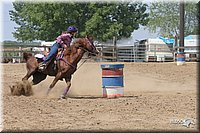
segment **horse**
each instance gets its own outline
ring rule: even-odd
[[[65,99],[66,95],[70,88],[72,75],[77,69],[77,65],[78,63],[82,58],[85,52],[89,52],[89,53],[94,55],[94,56],[98,55],[99,51],[96,48],[93,43],[93,37],[89,35],[88,35],[84,38],[79,38],[68,48],[63,49],[60,55],[59,56],[52,58],[49,62],[47,67],[44,71],[40,71],[38,68],[40,62],[30,53],[23,53],[23,57],[26,63],[27,73],[22,79],[22,81],[27,79],[28,81],[29,77],[33,76],[32,83],[32,85],[35,85],[46,79],[47,75],[50,76],[55,76],[54,80],[52,82],[46,92],[47,97],[50,91],[55,85],[58,81],[59,80],[63,80],[64,78],[67,85],[63,93],[60,97],[60,99]],[[57,60],[55,64],[55,58]]]

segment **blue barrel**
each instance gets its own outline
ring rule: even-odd
[[[102,80],[103,96],[106,97],[114,97],[123,96],[123,92],[124,82],[123,72],[124,64],[103,64],[101,65],[102,71]]]
[[[177,65],[183,65],[185,62],[185,53],[183,52],[177,52]]]
[[[124,64],[102,64],[101,67],[103,69],[107,69],[120,68],[124,68]]]
[[[119,76],[121,77],[102,77],[102,84],[103,82],[102,87],[117,87],[115,86],[123,87],[124,86],[123,81],[123,76]]]

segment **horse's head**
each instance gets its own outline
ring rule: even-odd
[[[84,39],[82,47],[86,50],[90,52],[94,55],[97,55],[99,52],[96,48],[93,43],[93,37],[91,35],[87,35]]]

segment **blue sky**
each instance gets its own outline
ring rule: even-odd
[[[0,20],[1,27],[0,29],[1,33],[0,42],[7,40],[13,40],[11,41],[17,40],[13,37],[12,32],[13,32],[16,30],[13,28],[18,26],[15,22],[10,20],[9,14],[9,10],[13,10],[12,1],[14,0],[9,0],[7,1],[3,0],[2,2],[1,0],[1,5],[0,9],[1,13]],[[153,38],[157,37],[157,34],[153,33],[149,33],[148,30],[145,30],[144,27],[142,27],[138,30],[133,32],[133,36],[126,41],[130,40],[133,41],[137,39],[138,40],[149,38]]]
[[[15,40],[12,34],[13,31],[14,33],[14,27],[17,27],[17,24],[13,21],[10,20],[9,14],[9,10],[12,10],[13,9],[12,2],[13,1],[9,1],[7,2],[3,1],[2,3],[2,7],[1,12],[2,10],[1,14],[2,13],[1,15],[3,15],[0,17],[4,19],[3,20],[1,19],[1,23],[2,27],[1,32],[3,33],[2,36],[1,40],[0,41],[9,40]]]

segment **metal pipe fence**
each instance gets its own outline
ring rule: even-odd
[[[170,62],[176,61],[177,50],[184,47],[169,47],[166,45],[160,45],[156,44],[152,45],[139,44],[141,45],[125,46],[116,46],[118,47],[110,46],[97,46],[97,48],[100,52],[98,57],[93,57],[93,61],[103,62],[112,62],[116,61],[123,62],[167,62],[172,61]],[[1,63],[5,59],[12,59],[11,63],[12,62],[19,62],[19,63],[23,62],[22,52],[30,52],[34,54],[41,53],[42,53],[42,50],[49,48],[48,46],[44,46],[26,45],[4,45],[0,51]],[[195,46],[187,47],[189,46],[185,47],[184,48],[186,61],[199,61],[199,46]]]

